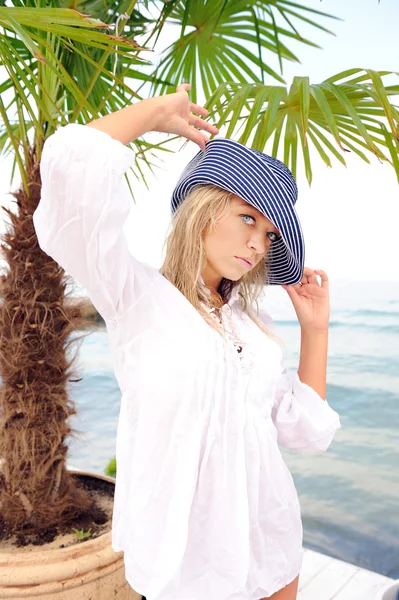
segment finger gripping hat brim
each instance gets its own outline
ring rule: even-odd
[[[290,170],[282,162],[259,151],[251,149],[233,140],[222,138],[217,138],[207,142],[205,151],[200,151],[186,166],[172,194],[171,205],[173,213],[192,190],[198,185],[211,184],[218,186],[237,195],[253,206],[269,219],[282,235],[271,245],[268,255],[269,270],[266,283],[277,285],[285,284],[292,285],[301,281],[304,267],[304,240],[299,220],[294,208],[298,195],[296,183]]]

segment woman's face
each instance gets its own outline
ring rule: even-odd
[[[272,243],[272,238],[281,234],[268,218],[238,196],[232,195],[228,210],[217,223],[214,229],[205,235],[204,241],[207,264],[202,274],[206,286],[210,289],[217,290],[222,277],[236,282],[246,273],[252,269],[264,258]]]

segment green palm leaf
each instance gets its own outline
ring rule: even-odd
[[[192,87],[192,100],[197,103],[197,88],[201,87],[209,94],[211,81],[215,87],[229,81],[242,81],[264,83],[267,76],[282,83],[283,59],[298,62],[300,61],[282,40],[295,40],[307,45],[318,46],[300,34],[292,24],[287,15],[294,16],[304,22],[329,33],[331,32],[306,16],[310,12],[317,16],[332,17],[318,11],[310,11],[301,5],[280,0],[237,0],[231,3],[224,0],[187,0],[183,2],[170,2],[164,10],[167,15],[157,26],[161,29],[167,22],[181,25],[180,37],[164,51],[154,73],[157,78],[170,82],[154,84],[152,94],[165,94],[181,82],[182,77],[191,83],[198,77],[197,87]],[[266,51],[271,55],[277,55],[280,68],[280,75],[264,57]],[[276,15],[284,16],[288,27],[277,26]],[[197,57],[201,57],[201,67],[199,70]]]
[[[0,7],[0,64],[7,75],[1,83],[0,93],[2,101],[0,110],[3,126],[0,130],[0,148],[3,154],[13,153],[14,159],[13,172],[17,164],[24,183],[26,183],[26,162],[21,150],[34,140],[39,158],[44,139],[53,132],[57,125],[75,121],[84,122],[126,106],[137,94],[131,86],[136,79],[141,83],[151,79],[142,68],[144,62],[137,57],[141,47],[135,40],[124,35],[114,35],[110,33],[111,25],[73,10],[60,7],[62,3],[51,0],[52,7],[36,8],[16,2],[14,7]],[[140,144],[136,141],[132,145],[136,150],[142,164],[150,169],[151,144]],[[116,54],[119,60],[118,67],[114,76],[114,61]],[[131,0],[128,7],[130,18],[135,2]],[[78,5],[100,5],[94,1]],[[139,174],[142,169],[139,164],[135,174]],[[164,149],[162,144],[157,149]]]
[[[234,137],[242,143],[250,143],[255,149],[264,150],[269,139],[273,137],[272,155],[280,158],[296,173],[299,147],[302,152],[307,179],[311,183],[312,173],[308,146],[312,145],[325,164],[330,167],[332,155],[345,165],[344,153],[353,152],[368,163],[372,153],[381,161],[388,161],[394,168],[399,180],[398,139],[397,134],[399,119],[399,110],[389,99],[399,93],[396,85],[384,87],[382,78],[390,73],[370,71],[365,72],[358,69],[339,74],[317,85],[309,83],[308,77],[295,77],[290,90],[280,86],[270,86],[259,84],[240,84],[232,82],[221,85],[209,99],[207,106],[217,126],[227,126],[226,137]],[[246,99],[244,112],[243,98]],[[281,137],[284,142],[280,148]]]

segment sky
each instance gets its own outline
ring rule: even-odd
[[[356,156],[347,157],[347,169],[334,159],[333,168],[329,169],[316,155],[313,161],[313,182],[310,189],[299,162],[298,176],[299,198],[296,206],[305,238],[305,263],[312,268],[326,270],[331,280],[370,281],[399,281],[398,240],[399,214],[399,186],[393,169],[387,163],[381,164],[370,155],[370,166]],[[305,5],[340,17],[343,21],[323,20],[324,25],[335,32],[335,37],[301,25],[301,32],[323,47],[319,50],[291,42],[289,46],[299,57],[302,64],[285,63],[283,76],[289,85],[295,75],[309,75],[311,83],[317,83],[341,71],[355,67],[399,71],[399,44],[397,36],[397,24],[399,20],[399,0],[333,0],[306,0]],[[161,158],[154,177],[148,177],[149,192],[132,178],[136,199],[125,228],[131,252],[139,259],[157,268],[162,264],[163,244],[170,221],[170,197],[180,174],[186,164],[198,151],[198,147],[190,141],[183,150]],[[3,203],[7,205],[11,164],[8,159],[0,163],[0,193]],[[148,140],[157,139],[157,134],[150,134]],[[183,141],[175,145],[176,150],[182,147]]]

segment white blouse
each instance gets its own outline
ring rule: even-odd
[[[33,219],[41,248],[86,288],[93,303],[107,323],[115,373],[122,395],[116,445],[117,471],[111,547],[116,551],[124,551],[126,577],[131,586],[150,600],[256,600],[267,597],[291,582],[300,571],[302,556],[302,530],[298,498],[291,475],[284,462],[278,444],[302,452],[326,450],[340,425],[339,416],[314,390],[300,381],[297,374],[290,378],[282,364],[282,349],[272,336],[265,335],[241,310],[236,292],[221,310],[223,320],[244,343],[240,354],[230,338],[225,339],[208,324],[191,304],[160,272],[137,261],[130,253],[122,228],[129,212],[131,197],[123,175],[134,162],[134,152],[102,131],[72,123],[60,129],[45,142],[41,161],[42,197]],[[262,318],[272,327],[271,317],[263,313]]]

